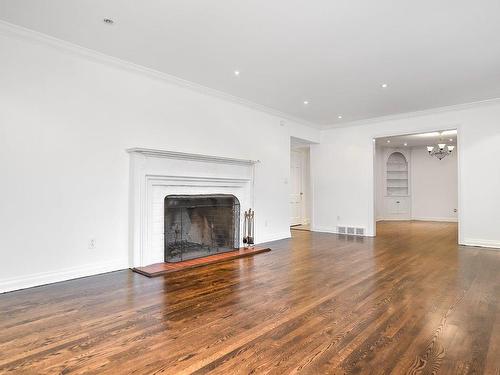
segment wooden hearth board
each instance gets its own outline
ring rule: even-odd
[[[170,273],[192,268],[201,267],[207,265],[255,255],[261,253],[271,251],[271,248],[265,248],[255,247],[253,248],[241,248],[238,250],[222,253],[211,255],[204,257],[179,262],[171,263],[163,262],[165,263],[158,263],[142,267],[132,268],[133,271],[148,277],[155,277]]]

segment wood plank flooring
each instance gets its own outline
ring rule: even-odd
[[[500,374],[500,251],[457,246],[456,224],[445,223],[402,222],[378,224],[378,238],[355,238],[293,230],[293,239],[272,242],[273,252],[166,275],[151,279],[127,270],[0,295],[0,374],[15,374],[317,374]]]

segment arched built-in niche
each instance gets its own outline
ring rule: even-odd
[[[408,162],[405,156],[400,152],[395,151],[390,154],[387,160],[386,171],[386,182],[387,196],[409,196],[408,175]]]

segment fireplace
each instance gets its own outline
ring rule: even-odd
[[[234,195],[226,194],[213,194],[209,195],[167,195],[164,200],[164,262],[177,262],[233,250],[239,248],[240,206],[238,199]]]

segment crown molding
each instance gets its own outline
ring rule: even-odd
[[[380,122],[397,120],[472,108],[477,106],[499,104],[500,98],[495,98],[416,111],[376,117],[336,124],[321,124],[312,122],[254,102],[228,93],[211,88],[147,67],[127,61],[66,41],[48,35],[31,29],[0,20],[0,34],[18,37],[26,40],[35,41],[48,45],[61,51],[79,56],[95,62],[113,66],[130,72],[144,75],[150,78],[160,80],[176,86],[189,89],[198,93],[238,104],[247,108],[262,112],[306,126],[324,131],[333,129],[367,125]]]
[[[417,117],[442,113],[469,109],[482,106],[500,104],[500,98],[492,98],[483,100],[441,107],[434,108],[423,110],[410,112],[406,112],[390,115],[376,117],[355,121],[338,124],[323,125],[321,130],[329,130],[357,126],[368,125],[388,121],[392,121]]]
[[[239,159],[233,158],[212,156],[208,155],[197,154],[187,153],[172,151],[152,149],[144,148],[131,148],[126,150],[129,154],[139,154],[145,156],[151,157],[164,158],[186,160],[209,162],[214,163],[218,163],[238,165],[245,165],[250,166],[258,163],[261,161],[255,160]]]
[[[160,80],[176,86],[189,89],[198,93],[213,97],[238,104],[248,108],[262,112],[303,125],[316,129],[322,129],[321,125],[286,113],[225,92],[214,89],[150,68],[111,56],[64,40],[53,37],[43,33],[1,20],[0,21],[0,34],[8,36],[13,36],[39,42],[56,48],[64,52],[73,54],[86,59],[120,68],[134,73],[138,73],[154,79]]]

